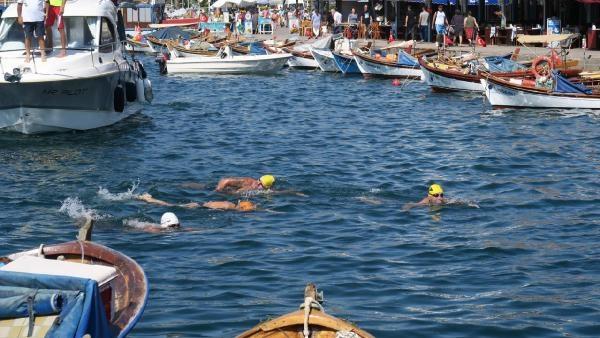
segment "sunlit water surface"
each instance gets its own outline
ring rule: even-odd
[[[313,71],[283,71],[277,76],[159,76],[154,62],[149,58],[144,60],[154,84],[155,102],[143,112],[111,127],[93,131],[35,136],[0,133],[0,207],[0,248],[6,253],[73,239],[76,218],[91,213],[98,220],[93,239],[133,257],[145,270],[151,287],[147,309],[131,337],[231,337],[267,318],[295,310],[300,303],[305,282],[314,281],[325,293],[327,312],[351,321],[378,337],[530,337],[597,336],[600,332],[600,159],[600,114],[589,111],[491,110],[478,95],[431,93],[425,85],[415,82],[393,87],[391,80],[339,76]],[[269,172],[277,176],[276,188],[304,193],[251,196],[261,209],[253,214],[158,207],[131,199],[143,191],[168,201],[180,203],[237,199],[212,192],[220,176],[257,176]],[[442,208],[402,210],[403,204],[420,200],[434,181],[457,203]],[[176,211],[186,231],[151,233],[140,230],[149,222],[157,222],[164,211]]]

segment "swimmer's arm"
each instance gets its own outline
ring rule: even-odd
[[[205,202],[202,206],[209,209],[222,210],[235,210],[236,208],[236,204],[226,201],[208,201],[210,202]]]
[[[307,197],[309,196],[301,192],[293,190],[271,190],[269,191],[273,194],[280,194],[295,195],[301,197]]]
[[[160,200],[153,198],[149,193],[145,193],[134,197],[138,200],[139,200],[152,204],[163,206],[174,206],[173,204]]]
[[[234,178],[226,178],[228,179],[223,179],[220,181],[215,189],[215,191],[220,192],[227,190],[238,190],[242,188],[243,186],[243,181],[242,179]]]

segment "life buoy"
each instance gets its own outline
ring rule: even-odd
[[[552,59],[550,57],[544,56],[538,56],[533,60],[531,68],[533,73],[536,77],[537,78],[544,76],[549,76],[551,72],[551,71],[554,67],[554,63]]]

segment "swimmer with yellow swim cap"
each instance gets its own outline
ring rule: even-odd
[[[439,205],[444,204],[446,203],[446,199],[444,199],[444,192],[442,188],[439,184],[432,184],[429,188],[427,196],[419,202],[417,203],[420,205]]]
[[[427,196],[417,203],[409,203],[404,206],[402,210],[408,210],[413,207],[420,206],[425,206],[442,205],[447,203],[447,201],[444,197],[444,192],[442,187],[438,184],[432,184],[429,188]]]
[[[249,191],[264,190],[270,190],[275,182],[276,178],[272,175],[268,174],[269,175],[262,175],[259,179],[255,179],[250,177],[234,177],[224,178],[220,180],[215,189],[215,191],[219,192],[230,193],[240,193]]]

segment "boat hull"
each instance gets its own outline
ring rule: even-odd
[[[293,56],[288,59],[287,63],[289,67],[295,68],[314,69],[319,68],[319,65],[315,59],[307,58],[305,57]]]
[[[116,112],[114,108],[115,90],[119,81],[119,73],[115,72],[92,78],[83,78],[64,80],[11,83],[0,83],[0,92],[4,93],[0,97],[0,129],[19,132],[25,134],[31,134],[72,130],[85,130],[107,126],[115,123],[141,110],[143,106],[136,102],[125,102],[123,112]]]
[[[320,69],[325,72],[338,72],[340,71],[335,62],[332,52],[329,50],[323,50],[310,47],[311,54],[312,54]]]
[[[281,70],[291,56],[290,54],[275,54],[271,55],[266,55],[244,56],[228,58],[208,57],[191,57],[177,58],[167,61],[167,71],[170,73],[190,73],[213,74],[236,74],[259,73],[275,73]]]
[[[332,52],[334,59],[335,63],[339,70],[344,74],[362,74],[353,56],[346,56]]]
[[[387,77],[403,78],[422,79],[423,73],[420,68],[405,67],[398,65],[387,65],[382,63],[378,63],[372,62],[355,54],[354,58],[356,62],[357,66],[361,73],[368,75],[386,76]]]
[[[449,77],[442,74],[431,71],[427,68],[423,66],[421,66],[424,81],[434,90],[439,91],[458,91],[479,92],[483,92],[483,87],[480,82],[476,82],[466,81],[454,78]]]
[[[498,82],[493,82],[483,77],[480,82],[485,90],[485,94],[490,104],[496,108],[510,107],[529,108],[556,108],[571,109],[575,108],[586,109],[600,109],[600,96],[591,97],[587,98],[580,95],[567,95],[555,93],[539,92],[532,90],[520,89],[512,86],[504,85]]]

